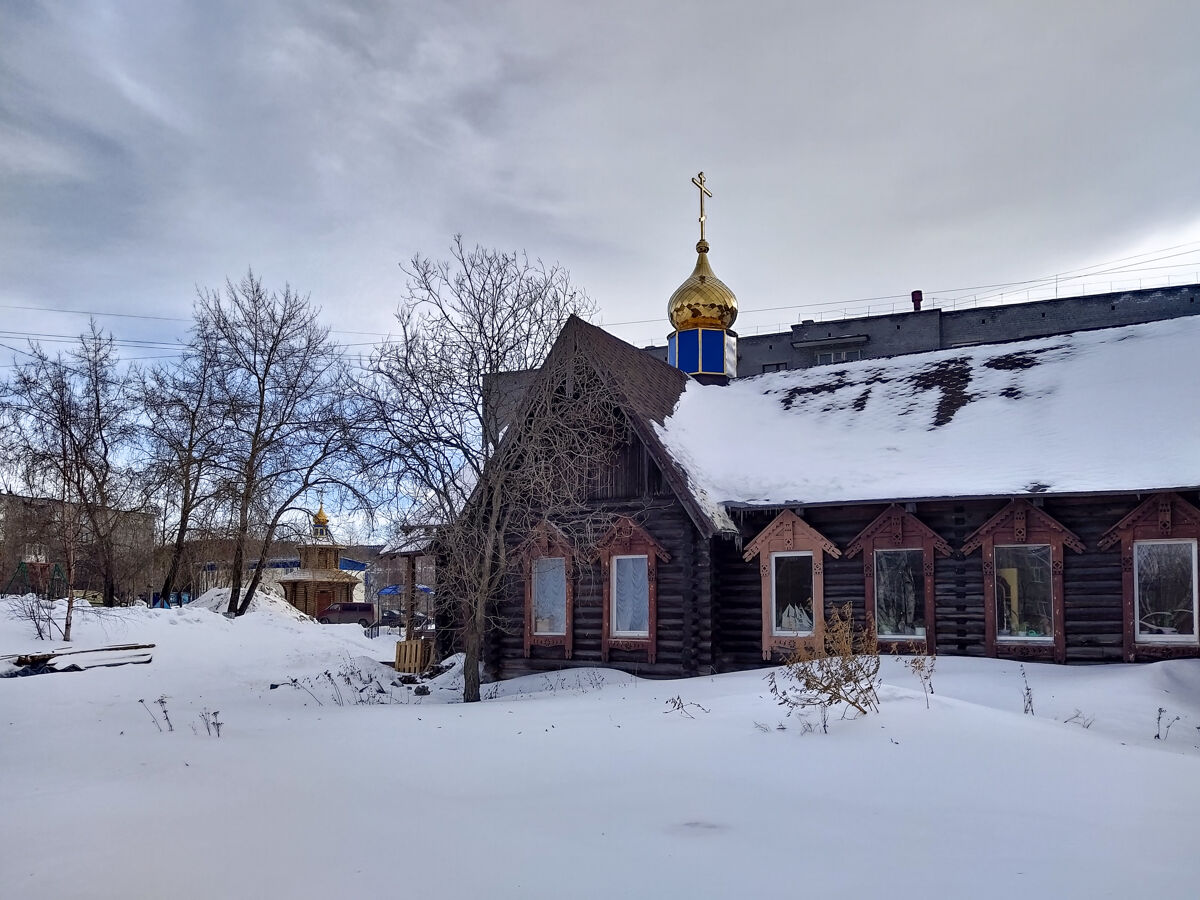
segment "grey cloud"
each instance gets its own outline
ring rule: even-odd
[[[748,309],[1027,277],[1114,255],[1149,233],[1171,234],[1199,223],[1200,171],[1192,164],[1200,67],[1191,46],[1200,14],[1187,4],[809,4],[309,3],[8,4],[1,10],[0,123],[0,234],[14,251],[0,255],[0,304],[20,296],[46,304],[131,311],[166,304],[186,315],[193,283],[211,284],[252,264],[271,281],[289,280],[362,329],[386,329],[401,278],[396,263],[417,251],[439,254],[455,230],[474,240],[561,260],[601,303],[607,321],[654,318],[690,268],[697,210],[687,178],[703,167],[716,193],[709,220],[714,266]],[[664,326],[625,333],[643,340],[661,336]]]

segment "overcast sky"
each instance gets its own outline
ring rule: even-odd
[[[287,282],[311,295],[335,329],[386,333],[403,281],[398,262],[416,253],[444,256],[451,236],[561,262],[600,305],[600,321],[638,344],[665,340],[665,301],[695,263],[697,197],[689,179],[703,168],[713,193],[707,222],[713,268],[739,297],[741,332],[852,307],[866,298],[1021,281],[1191,241],[1163,263],[1200,264],[1200,5],[1194,2],[866,3],[509,3],[227,2],[0,2],[0,333],[0,343],[22,345],[10,332],[78,333],[85,317],[12,309],[21,306],[165,316],[169,319],[101,318],[120,338],[181,335],[197,285],[215,285],[252,267],[272,286]]]

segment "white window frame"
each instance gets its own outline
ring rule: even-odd
[[[872,561],[875,573],[874,592],[873,590],[874,604],[873,615],[877,639],[904,640],[925,640],[928,632],[928,622],[923,624],[921,634],[910,635],[880,632],[878,626],[880,619],[878,607],[880,591],[878,577],[878,555],[882,553],[909,553],[916,552],[921,554],[921,569],[919,573],[920,577],[921,590],[920,613],[923,622],[925,618],[927,597],[924,596],[926,587],[924,571],[925,561],[925,547],[884,547],[873,549],[874,557]]]
[[[1055,558],[1054,545],[1046,542],[1027,542],[1019,544],[994,544],[992,551],[992,558],[995,587],[992,601],[994,605],[996,639],[997,643],[1008,643],[1053,644],[1055,630],[1059,624],[1054,621],[1055,605],[1054,562]],[[1050,634],[1038,636],[1020,635],[1000,635],[999,596],[999,584],[1000,578],[996,555],[998,551],[1006,549],[1035,548],[1047,548],[1050,553],[1050,609],[1051,613]]]
[[[650,608],[650,571],[649,556],[645,554],[623,554],[611,556],[610,561],[610,637],[617,639],[644,639],[649,638]],[[647,576],[645,600],[647,627],[644,631],[617,631],[617,577],[618,561],[624,559],[639,559],[645,562]]]
[[[814,553],[810,551],[776,551],[770,553],[769,561],[771,584],[771,620],[772,636],[791,637],[811,636],[815,634],[815,626],[817,621],[816,600],[816,574]],[[813,590],[813,608],[810,612],[813,626],[809,631],[782,631],[775,626],[778,621],[776,597],[776,571],[775,560],[780,557],[809,557],[812,561],[811,573]]]
[[[1165,539],[1133,540],[1133,551],[1134,639],[1137,644],[1200,644],[1200,621],[1197,617],[1200,572],[1197,555],[1197,540],[1188,538]],[[1194,633],[1189,635],[1143,635],[1140,630],[1141,621],[1139,580],[1138,575],[1138,546],[1145,544],[1190,544],[1192,561],[1192,608]]]
[[[840,351],[830,351],[818,352],[816,355],[817,361],[817,365],[830,365],[862,360],[862,350],[842,350]]]
[[[530,577],[532,581],[531,616],[533,623],[533,635],[538,636],[547,636],[556,637],[565,636],[566,632],[567,608],[567,559],[562,556],[542,556],[534,559],[530,568]],[[563,629],[559,631],[539,631],[536,627],[537,618],[538,598],[537,564],[543,560],[558,560],[562,562],[563,575],[562,614]]]

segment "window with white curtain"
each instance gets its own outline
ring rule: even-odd
[[[611,630],[613,636],[628,637],[645,637],[649,635],[649,593],[648,558],[644,555],[612,557]]]
[[[534,633],[541,635],[565,635],[566,621],[566,560],[562,557],[542,557],[533,561],[533,607]]]

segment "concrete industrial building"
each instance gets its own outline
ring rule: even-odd
[[[913,292],[913,310],[890,314],[818,321],[810,319],[794,324],[788,331],[738,336],[736,377],[747,377],[769,372],[974,345],[989,344],[1162,320],[1200,313],[1196,300],[1200,285],[1191,284],[950,310],[926,306],[919,291]],[[668,361],[668,347],[653,346],[645,349],[660,360]]]

